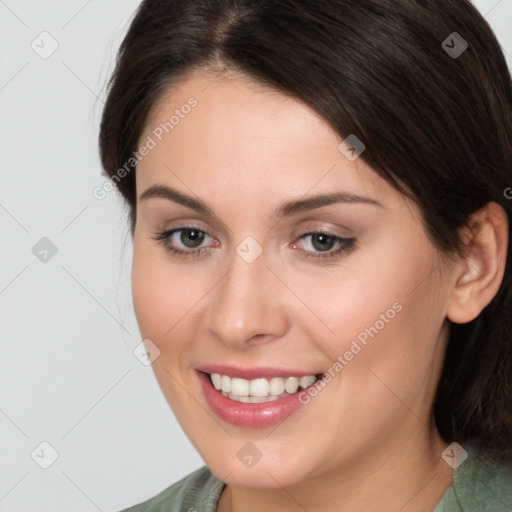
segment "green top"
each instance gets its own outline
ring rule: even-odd
[[[512,470],[487,459],[470,447],[466,447],[469,456],[454,472],[453,483],[447,490],[433,512],[512,512]],[[214,476],[207,467],[203,467],[164,490],[156,496],[144,502],[124,510],[123,512],[215,512],[219,498],[224,488],[225,484]]]

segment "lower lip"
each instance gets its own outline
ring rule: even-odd
[[[223,420],[234,425],[257,428],[272,426],[285,420],[288,416],[301,407],[298,393],[288,397],[264,403],[245,403],[232,400],[225,397],[217,390],[213,386],[208,375],[204,372],[196,371],[198,376],[205,396],[208,403],[213,412]]]

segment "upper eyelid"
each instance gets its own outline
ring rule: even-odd
[[[294,238],[300,239],[317,234],[323,234],[331,237],[336,239],[339,243],[340,239],[346,241],[355,239],[351,236],[340,235],[335,233],[331,230],[327,229],[311,229],[307,230],[303,230],[300,234],[294,236]],[[195,226],[180,226],[178,227],[169,229],[158,232],[155,234],[160,238],[169,238],[175,234],[183,231],[190,230],[195,230],[213,239],[217,239],[204,229],[199,228]],[[190,248],[190,252],[194,251]]]
[[[324,227],[316,227],[292,228],[293,236],[304,236],[304,234],[313,233],[323,233],[342,238],[351,238],[355,236],[354,231],[346,226],[338,224],[333,220],[319,219],[315,221],[308,221],[308,225],[312,222],[324,224]],[[194,229],[202,232],[214,238],[218,238],[211,232],[217,232],[216,228],[203,227],[201,226],[202,222],[197,219],[191,219],[189,224],[185,219],[181,221],[182,223],[175,226],[176,227],[160,228],[160,233],[168,233],[188,229]],[[338,225],[335,227],[327,227],[325,223]],[[341,230],[345,231],[345,233],[336,233]],[[229,233],[233,233],[231,229],[228,229]]]
[[[316,234],[324,234],[334,239],[334,241],[338,248],[325,251],[318,251],[298,248],[298,250],[304,257],[314,261],[328,263],[338,261],[344,254],[349,255],[357,245],[357,238],[341,236],[326,230],[309,230],[300,234],[297,240],[303,240],[309,236]],[[170,237],[177,233],[188,229],[198,231],[214,239],[209,233],[194,226],[180,226],[166,231],[153,239],[168,246],[167,250],[172,253],[186,257],[192,258],[211,251],[214,247],[199,247],[191,248],[187,247],[171,246],[168,241]],[[295,238],[293,244],[295,249],[297,250]]]
[[[168,235],[173,234],[177,232],[188,230],[195,230],[205,234],[213,238],[216,238],[208,230],[197,226],[191,225],[183,225],[167,229],[163,229],[156,232],[163,235],[168,234]],[[311,228],[309,229],[304,229],[300,230],[300,236],[304,236],[312,234],[324,234],[338,237],[343,238],[350,238],[350,235],[345,235],[337,234],[332,230],[328,228]]]

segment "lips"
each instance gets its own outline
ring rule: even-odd
[[[285,420],[288,416],[301,407],[299,396],[301,391],[314,384],[321,374],[316,374],[272,368],[258,369],[245,369],[223,366],[204,366],[197,369],[196,373],[199,379],[205,398],[213,412],[221,419],[234,425],[256,428],[274,425]]]
[[[236,377],[248,380],[251,380],[259,378],[265,378],[269,379],[275,377],[280,377],[284,378],[293,376],[298,377],[302,377],[310,375],[315,375],[315,372],[308,372],[293,370],[268,367],[263,368],[247,368],[235,367],[224,365],[204,365],[196,368],[196,370],[211,374],[216,373],[222,375],[226,375],[232,378]]]
[[[210,378],[214,387],[225,396],[233,400],[252,403],[259,403],[287,397],[294,394],[300,389],[305,389],[316,381],[317,377],[313,375],[302,377],[274,377],[270,379],[260,378],[249,380],[236,377],[232,378],[226,375],[221,375],[217,373],[211,373]]]

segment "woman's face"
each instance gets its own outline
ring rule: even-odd
[[[159,354],[152,364],[162,390],[181,425],[213,473],[232,484],[250,487],[288,486],[368,462],[371,456],[384,458],[393,450],[410,450],[431,434],[431,406],[439,375],[446,338],[445,318],[449,291],[449,274],[440,271],[440,258],[426,234],[417,209],[352,152],[340,149],[341,138],[315,113],[299,101],[236,76],[218,78],[195,73],[155,106],[140,140],[149,150],[138,165],[136,177],[137,203],[132,282],[134,304],[140,330],[150,352]],[[313,376],[329,375],[308,388]],[[224,386],[224,395],[209,381],[211,372],[216,385]],[[245,395],[263,395],[253,401]]]

